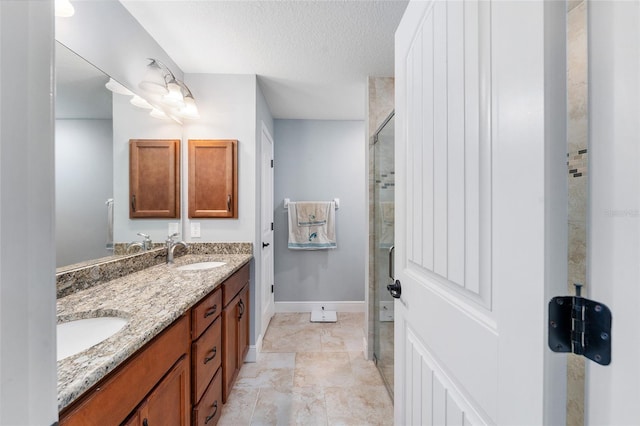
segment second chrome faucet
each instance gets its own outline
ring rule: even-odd
[[[188,244],[183,241],[174,241],[173,238],[178,236],[178,232],[168,236],[166,241],[167,255],[167,264],[172,264],[174,261],[174,253],[176,246],[182,246],[186,251],[188,248]]]

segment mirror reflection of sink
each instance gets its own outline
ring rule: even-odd
[[[87,349],[105,340],[115,334],[127,324],[127,319],[111,316],[100,317],[81,319],[57,324],[57,360],[61,360],[67,357],[74,355]]]
[[[210,269],[222,266],[227,264],[224,262],[211,261],[209,262],[202,262],[183,265],[176,268],[178,270],[182,271],[186,271],[203,270]]]

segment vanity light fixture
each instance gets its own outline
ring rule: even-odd
[[[55,6],[54,4],[55,12],[55,16],[58,17],[65,17],[63,18],[74,16],[75,10],[73,6],[69,0],[55,0]]]
[[[177,79],[173,73],[168,67],[158,60],[153,58],[148,58],[149,63],[143,80],[139,84],[139,88],[145,92],[146,97],[149,102],[158,112],[154,113],[152,112],[152,116],[157,117],[161,111],[168,117],[180,122],[180,119],[195,119],[199,118],[198,110],[193,95],[190,90],[183,81]]]

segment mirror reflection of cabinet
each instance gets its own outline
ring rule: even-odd
[[[189,140],[188,150],[189,154],[189,218],[238,218],[237,157],[237,140]]]
[[[180,159],[180,140],[130,140],[130,185],[129,204],[130,218],[180,218],[180,185],[179,181]]]

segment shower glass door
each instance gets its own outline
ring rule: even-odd
[[[393,311],[394,301],[386,287],[392,280],[390,276],[390,253],[394,242],[394,118],[393,112],[378,130],[374,138],[374,176],[375,180],[374,195],[374,223],[375,229],[374,244],[375,258],[374,272],[375,276],[374,295],[374,359],[387,388],[391,396],[393,396],[394,342],[394,315]]]

